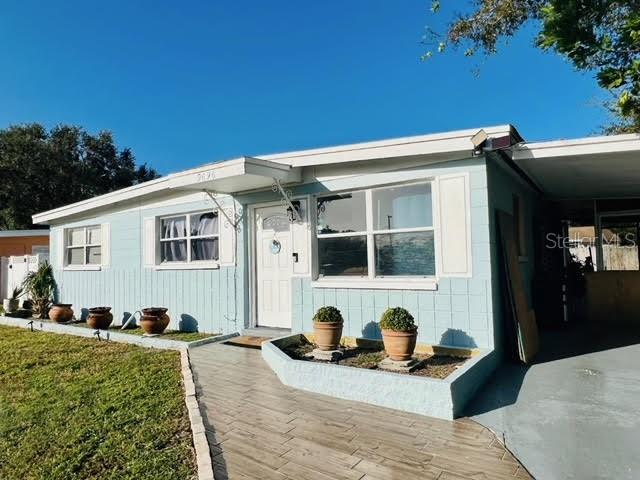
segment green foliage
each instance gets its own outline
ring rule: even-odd
[[[27,295],[34,305],[34,312],[41,319],[47,318],[48,311],[54,297],[57,285],[53,273],[53,267],[47,262],[43,262],[36,271],[29,272],[25,278],[22,286]]]
[[[379,324],[381,329],[404,332],[408,332],[416,330],[417,326],[414,321],[414,317],[409,312],[409,311],[401,307],[397,307],[393,308],[388,308],[383,314]]]
[[[156,178],[157,173],[143,165],[137,167],[132,152],[128,149],[117,150],[111,133],[104,131],[92,136],[80,127],[61,125],[48,131],[41,125],[36,123],[9,127],[0,131],[0,225],[0,229],[24,229],[32,227],[31,216],[36,213],[48,210]]]
[[[456,16],[443,35],[429,29],[425,41],[437,45],[438,52],[444,52],[443,42],[456,47],[465,47],[465,55],[471,56],[477,53],[492,54],[497,52],[500,41],[513,36],[528,22],[535,22],[541,27],[535,43],[540,49],[553,51],[568,59],[579,70],[595,72],[598,84],[611,93],[614,100],[606,104],[617,120],[605,130],[609,133],[640,131],[640,0],[473,0],[472,7],[467,13]],[[439,2],[432,2],[439,4],[431,9],[435,14],[440,8]],[[429,58],[434,54],[430,51],[422,57]]]
[[[318,309],[312,320],[315,322],[342,322],[343,320],[340,310],[332,306],[325,306]]]
[[[17,286],[13,289],[12,293],[11,300],[18,300],[21,295],[22,297],[23,292],[23,288],[18,286]]]
[[[0,479],[60,480],[77,479],[188,479],[197,477],[190,427],[183,394],[179,353],[134,346],[0,326],[0,351],[2,355],[0,390]]]

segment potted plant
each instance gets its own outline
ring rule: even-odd
[[[23,293],[23,289],[19,287],[15,287],[13,290],[12,295],[9,299],[3,299],[3,308],[6,313],[15,312],[19,307],[19,298]]]
[[[72,320],[74,313],[72,308],[72,304],[67,304],[57,303],[53,304],[49,310],[48,315],[50,319],[57,323],[66,323]]]
[[[380,321],[380,327],[382,331],[384,345],[387,353],[391,360],[396,361],[407,361],[411,359],[415,348],[417,336],[417,327],[411,314],[405,309],[401,307],[388,308],[383,314]]]
[[[93,307],[89,309],[89,314],[87,318],[87,323],[91,328],[96,329],[101,329],[105,330],[108,329],[113,319],[113,315],[114,314],[110,313],[111,307]]]
[[[140,323],[142,328],[147,335],[153,335],[162,334],[169,324],[171,319],[167,313],[168,309],[163,307],[142,308],[142,317]]]
[[[22,285],[26,294],[33,304],[34,313],[41,319],[47,318],[48,311],[53,299],[56,287],[56,283],[53,274],[53,270],[51,266],[47,261],[40,265],[36,271],[29,272],[25,278]],[[73,312],[71,312],[71,317],[73,316]]]
[[[324,306],[319,309],[313,317],[314,325],[315,342],[318,349],[324,351],[337,350],[339,346],[342,334],[343,324],[343,318],[340,311],[336,308],[331,306]]]

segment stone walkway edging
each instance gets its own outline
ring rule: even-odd
[[[187,349],[183,349],[180,353],[181,358],[182,374],[185,393],[185,400],[192,432],[194,448],[197,462],[198,480],[214,480],[213,465],[203,419],[199,406],[189,357],[189,353]]]
[[[100,340],[138,345],[142,347],[175,350],[181,350],[195,347],[210,343],[225,341],[233,337],[238,335],[238,333],[214,336],[191,342],[186,342],[174,340],[164,339],[157,337],[144,337],[130,334],[104,330],[99,330],[101,336]],[[46,322],[36,319],[25,319],[13,317],[0,316],[0,325],[10,326],[28,329],[31,328],[30,322],[33,321],[33,329],[39,331],[73,335],[89,338],[96,338],[95,330],[90,328],[77,327],[67,324],[59,324]]]

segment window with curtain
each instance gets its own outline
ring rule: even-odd
[[[67,229],[65,232],[65,265],[70,266],[93,265],[101,265],[102,257],[102,230],[100,225],[94,225]]]
[[[178,262],[183,263],[217,261],[219,257],[219,227],[218,212],[204,212],[192,213],[176,216],[160,218],[160,258],[162,263]]]
[[[317,214],[316,233],[318,244],[319,276],[324,277],[340,276],[366,278],[411,277],[430,277],[435,275],[434,229],[433,221],[431,183],[418,183],[377,188],[317,197]]]

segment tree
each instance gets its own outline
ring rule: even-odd
[[[528,22],[534,22],[540,26],[535,45],[544,50],[554,51],[568,59],[579,70],[595,72],[598,84],[612,94],[614,100],[607,105],[616,118],[615,122],[605,130],[609,133],[640,132],[640,0],[472,0],[473,7],[469,12],[457,15],[442,35],[428,28],[427,43],[436,42],[438,52],[444,52],[447,46],[465,47],[465,55],[470,56],[480,53],[490,55],[496,53],[501,40],[514,35]],[[437,13],[440,9],[440,1],[436,0],[431,3],[431,10]],[[431,57],[433,53],[429,51],[423,57]]]
[[[0,131],[0,230],[32,228],[31,216],[35,213],[48,210],[159,177],[157,172],[145,165],[137,166],[132,152],[127,148],[120,150],[116,147],[112,134],[104,131],[93,136],[78,126],[59,125],[48,131],[41,125],[36,123],[9,127]]]

